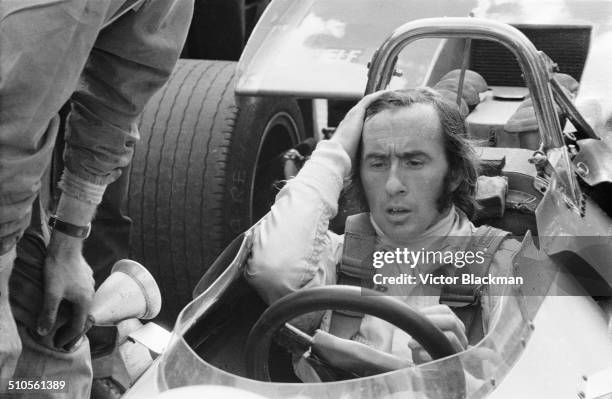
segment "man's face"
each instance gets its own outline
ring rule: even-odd
[[[397,243],[417,237],[444,216],[438,209],[438,200],[444,191],[443,186],[449,168],[444,149],[441,124],[433,106],[426,104],[414,104],[405,108],[382,111],[369,119],[364,124],[362,139],[363,149],[361,161],[360,175],[365,194],[373,219],[386,235]]]

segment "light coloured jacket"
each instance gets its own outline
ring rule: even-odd
[[[350,159],[340,145],[334,142],[322,141],[298,175],[287,183],[278,195],[272,209],[261,222],[255,232],[252,254],[245,276],[266,302],[271,303],[288,294],[297,290],[336,283],[336,267],[342,256],[343,236],[328,230],[329,220],[337,214],[338,200],[345,179],[350,171]],[[366,315],[362,320],[360,331],[353,339],[389,353],[409,358],[411,354],[408,345],[409,335],[379,319]],[[420,237],[409,244],[411,250],[431,249],[438,244],[440,237],[472,235],[477,229],[462,212],[453,208],[447,216],[431,227]],[[418,308],[439,304],[440,286],[415,285],[389,285],[387,293],[399,297],[408,304]],[[506,275],[510,269],[512,257],[519,247],[517,240],[504,240],[491,263],[490,271],[491,275]],[[483,296],[483,321],[486,327],[491,322],[490,318],[499,303],[498,291],[492,290],[489,296]],[[412,269],[404,265],[390,264],[385,266],[385,275],[422,274],[429,271],[419,267]],[[397,247],[378,229],[377,250],[392,251]],[[330,312],[323,319],[321,329],[328,329]]]
[[[130,163],[138,137],[137,121],[145,105],[152,96],[168,79],[180,54],[190,22],[193,0],[1,0],[0,5],[0,255],[11,249],[28,222],[30,206],[41,187],[41,177],[49,165],[58,129],[57,111],[70,99],[72,106],[66,134],[65,162],[66,169],[62,183],[65,193],[82,200],[98,204],[106,186],[120,175],[120,169]]]

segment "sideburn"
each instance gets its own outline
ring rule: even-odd
[[[439,213],[443,213],[447,211],[450,207],[453,202],[453,193],[450,188],[452,180],[451,172],[450,170],[446,172],[444,177],[441,191],[436,200],[437,209]]]

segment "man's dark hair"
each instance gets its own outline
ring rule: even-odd
[[[478,175],[478,159],[467,137],[465,121],[456,104],[429,88],[416,88],[418,89],[391,91],[382,95],[366,109],[365,121],[384,110],[397,110],[417,104],[428,104],[434,107],[441,123],[444,147],[449,169],[444,179],[442,192],[437,205],[440,212],[448,208],[451,202],[472,218],[478,206],[475,199],[476,183]],[[362,152],[362,143],[360,142],[350,182],[346,191],[347,196],[357,201],[356,205],[366,212],[368,208],[360,176],[360,171]],[[460,181],[459,185],[454,191],[450,192],[450,186],[452,181]],[[348,197],[346,201],[352,201]]]

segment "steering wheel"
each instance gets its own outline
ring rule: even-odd
[[[273,336],[279,328],[289,321],[301,315],[322,310],[344,310],[363,313],[377,317],[394,325],[410,335],[425,349],[434,360],[452,355],[457,353],[444,333],[427,318],[406,304],[392,297],[382,295],[376,291],[355,286],[337,285],[330,285],[295,292],[282,298],[270,306],[261,316],[252,328],[249,334],[246,346],[246,363],[247,373],[250,378],[266,381],[271,381],[269,370],[269,352]]]

